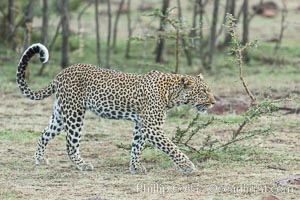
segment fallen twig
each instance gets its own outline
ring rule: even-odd
[[[280,170],[283,171],[287,171],[287,169],[282,167],[274,166],[268,165],[267,168],[270,169]]]
[[[300,108],[296,108],[284,107],[278,107],[278,110],[288,111],[284,114],[300,114]]]

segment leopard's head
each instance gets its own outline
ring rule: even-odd
[[[207,110],[208,109],[213,107],[213,106],[216,102],[215,98],[209,86],[205,83],[202,75],[201,74],[197,76],[193,76],[183,75],[180,80],[180,84],[182,89],[179,96],[179,100],[181,104],[187,104],[196,107],[196,109],[200,112],[206,112]]]

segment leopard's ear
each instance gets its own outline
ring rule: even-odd
[[[201,79],[199,80],[204,80],[204,78],[202,74],[200,73],[201,74],[197,75],[197,78]]]
[[[184,88],[189,88],[193,86],[194,82],[195,81],[191,80],[191,78],[184,76],[182,76],[180,81],[181,85],[183,85]]]

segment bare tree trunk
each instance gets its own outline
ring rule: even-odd
[[[28,47],[31,42],[32,25],[34,12],[34,4],[35,0],[30,0],[30,1],[26,7],[25,12],[25,25],[24,23],[25,29],[25,34],[23,44],[23,48],[24,50]]]
[[[42,25],[42,43],[46,45],[48,42],[48,0],[43,0],[43,10]]]
[[[56,40],[61,26],[61,18],[57,26],[56,31],[52,39],[50,44],[49,45],[48,50],[50,53]],[[42,76],[43,74],[44,69],[46,65],[44,64],[43,64],[38,73],[39,76]]]
[[[119,5],[118,11],[117,11],[115,20],[114,24],[113,33],[113,37],[112,48],[115,49],[116,45],[117,33],[117,29],[120,16],[121,12],[121,11],[123,7],[125,0],[121,0],[120,4]]]
[[[61,13],[62,37],[62,44],[61,49],[62,47],[61,56],[61,66],[62,68],[66,68],[69,64],[69,60],[68,56],[69,50],[69,12],[69,0],[62,0],[60,4],[61,4],[61,8],[60,9]]]
[[[188,65],[191,66],[192,64],[192,58],[190,52],[186,43],[186,40],[183,38],[181,38],[181,40],[184,52],[185,53]],[[177,0],[178,12],[178,16],[180,24],[180,28],[182,28],[182,13],[181,4],[180,0]]]
[[[195,0],[194,5],[193,13],[192,22],[192,28],[190,32],[191,43],[192,47],[195,48],[196,44],[196,39],[195,41],[196,33],[196,29],[197,25],[196,25],[197,23],[196,22],[197,18],[196,20],[197,17],[198,3],[199,0]]]
[[[162,54],[164,46],[164,38],[160,36],[159,36],[157,45],[156,50],[156,61],[157,63],[161,63],[163,61],[162,56]],[[165,17],[168,8],[169,6],[169,4],[170,0],[163,0],[162,13]],[[164,18],[162,17],[160,22],[160,26],[158,31],[161,32],[163,32],[165,30],[164,27]]]
[[[47,45],[48,41],[48,0],[43,0],[43,9],[42,26],[42,32],[41,39],[43,44],[46,45]],[[42,66],[39,71],[37,75],[41,76],[43,73],[44,69],[46,65],[46,63],[43,63]]]
[[[54,44],[55,43],[59,33],[60,29],[62,26],[62,20],[61,18],[58,24],[54,35],[52,39],[50,44],[49,45],[49,49],[48,47],[49,53],[52,49]]]
[[[243,33],[242,42],[240,42],[244,45],[248,42],[249,32],[249,28],[248,11],[248,0],[244,0],[243,7]],[[243,53],[243,57],[245,61],[245,62],[249,62],[249,57],[246,49]]]
[[[222,34],[223,30],[223,28],[224,26],[222,25],[226,23],[226,17],[228,12],[229,14],[230,10],[230,6],[231,0],[226,0],[226,2],[224,12],[222,24],[219,29],[216,36],[216,39],[218,39],[218,37]]]
[[[23,51],[29,46],[31,42],[32,26],[33,19],[34,13],[34,0],[30,0],[30,1],[26,7],[25,12],[25,21],[24,19],[25,25],[24,23],[25,29],[25,33],[23,43]],[[25,76],[29,79],[30,75],[30,71],[28,66],[25,72]]]
[[[131,42],[132,31],[131,22],[131,0],[128,0],[127,5],[128,12],[127,13],[127,24],[128,34],[128,38],[126,48],[125,56],[126,58],[130,58],[130,54]]]
[[[213,18],[212,23],[210,37],[210,42],[209,61],[207,66],[206,67],[207,69],[211,69],[213,64],[214,58],[215,49],[216,35],[216,29],[218,17],[218,14],[219,0],[214,0]]]
[[[274,54],[278,54],[277,53],[280,47],[282,40],[285,28],[286,28],[286,24],[285,23],[286,17],[288,13],[286,2],[286,0],[282,0],[283,8],[282,7],[281,18],[281,27],[279,36],[278,41],[275,46],[274,49]]]
[[[228,9],[230,14],[232,14],[232,16],[235,16],[235,0],[227,0],[228,6],[229,8]],[[228,45],[231,41],[231,34],[227,32],[226,33],[223,45],[224,46]]]
[[[200,44],[199,51],[199,55],[202,62],[202,65],[204,65],[204,44],[203,37],[204,39],[203,34],[203,23],[204,7],[203,2],[202,0],[198,0],[199,10],[199,30],[200,28],[199,33],[199,46]]]
[[[248,0],[244,0],[243,13],[243,31],[242,44],[244,45],[248,42],[249,28],[248,13]]]
[[[78,28],[77,35],[78,33],[79,49],[79,56],[81,59],[84,55],[84,37],[83,39],[84,27],[82,25],[81,19],[85,12],[92,4],[91,0],[90,2],[89,2],[82,8],[77,17]]]
[[[14,9],[14,0],[8,0],[8,15],[9,31],[9,36],[10,34],[9,40],[11,41],[9,41],[11,45],[13,50],[17,49],[16,48],[15,33],[14,28],[15,30],[15,26]]]
[[[110,18],[112,18],[111,13],[111,7],[110,0],[107,0],[107,4],[108,20],[108,28],[107,39],[106,54],[106,67],[109,68],[110,68],[110,49],[111,33],[111,23],[112,19]]]
[[[174,73],[176,74],[178,73],[179,65],[179,51],[180,53],[179,46],[179,38],[180,38],[179,34],[179,30],[177,28],[176,33],[176,44],[175,55],[176,59],[175,62],[176,60],[175,65],[175,69]]]
[[[97,61],[98,65],[101,65],[101,57],[100,50],[101,52],[100,39],[99,24],[99,16],[98,12],[99,14],[98,7],[98,0],[95,0],[95,17],[96,33],[96,49],[97,49],[96,53],[97,57]]]

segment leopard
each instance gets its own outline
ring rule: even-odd
[[[80,144],[84,119],[86,111],[90,111],[101,117],[111,119],[123,119],[132,121],[134,125],[131,147],[129,170],[131,174],[142,174],[146,173],[146,169],[141,163],[141,154],[147,143],[167,154],[178,170],[184,173],[191,173],[196,169],[195,165],[190,160],[164,133],[163,128],[168,110],[181,105],[189,105],[195,108],[200,113],[205,113],[217,102],[210,88],[204,80],[202,74],[196,75],[188,75],[172,73],[167,73],[154,70],[144,74],[132,73],[127,73],[120,71],[102,68],[92,64],[74,64],[60,71],[50,83],[42,89],[38,90],[32,90],[28,85],[25,73],[28,68],[29,62],[33,56],[37,54],[41,63],[46,63],[49,59],[49,53],[47,48],[41,43],[35,43],[28,47],[24,52],[17,66],[16,79],[17,84],[22,94],[26,97],[33,100],[41,100],[55,94],[53,111],[48,124],[39,137],[35,153],[35,165],[39,166],[44,159],[45,149],[48,143],[63,131],[66,133],[66,145],[67,153],[69,158],[78,170],[85,171],[93,170],[94,168],[92,164],[81,157],[80,152]]]

